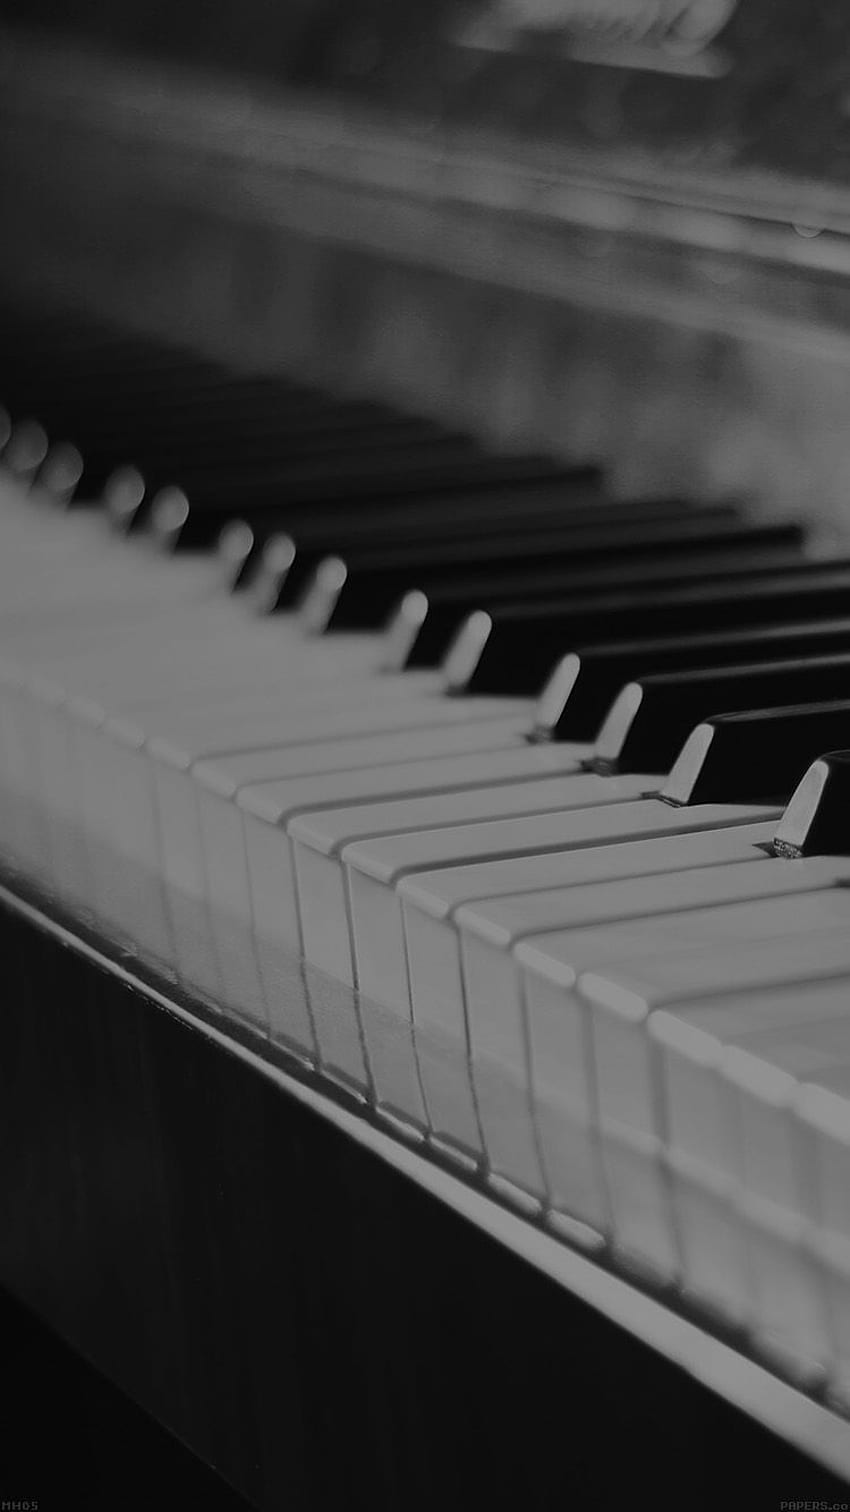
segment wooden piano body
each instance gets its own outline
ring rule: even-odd
[[[466,9],[368,7],[292,6],[276,54],[225,9],[199,74],[183,73],[190,23],[141,38],[150,55],[127,60],[117,11],[106,47],[9,30],[0,61],[0,277],[22,297],[94,308],[149,331],[175,333],[254,368],[272,366],[467,422],[487,436],[542,441],[570,456],[604,458],[624,491],[662,486],[707,496],[740,488],[773,513],[804,509],[828,528],[844,529],[848,470],[847,137],[846,19],[836,4],[705,6],[654,24],[623,2],[623,16],[600,34],[575,4],[553,48],[541,6],[502,5],[474,23]],[[0,1280],[258,1506],[321,1507],[367,1495],[375,1507],[614,1505],[631,1493],[670,1506],[746,1498],[838,1497],[850,1474],[850,1436],[845,1422],[676,1307],[582,1256],[405,1143],[254,1037],[180,994],[151,967],[9,873],[1,907],[7,998],[0,1019],[2,1096]],[[255,75],[249,86],[222,67],[229,53]]]

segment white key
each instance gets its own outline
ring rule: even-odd
[[[357,964],[368,962],[370,983],[380,983],[382,1001],[403,1015],[410,1015],[409,982],[401,903],[395,884],[415,871],[530,854],[583,849],[591,845],[610,845],[628,839],[755,821],[774,812],[763,808],[712,806],[679,811],[654,799],[641,802],[617,802],[591,807],[561,808],[552,812],[373,839],[348,844],[342,852]],[[330,908],[339,908],[339,889],[326,899]],[[594,789],[576,788],[577,801]],[[600,778],[605,785],[614,779]]]
[[[582,1161],[574,1167],[588,1179],[571,1194],[571,1210],[584,1200],[590,1208],[577,1216],[604,1221],[606,1205],[599,1191],[593,1125],[594,1089],[587,1067],[597,1063],[605,1172],[614,1239],[623,1249],[670,1275],[676,1267],[675,1248],[665,1184],[657,1159],[661,1140],[652,1099],[644,1034],[628,1052],[612,1042],[607,1018],[593,1014],[593,1051],[585,1041],[587,1031],[574,986],[579,974],[632,949],[636,961],[671,948],[697,950],[715,935],[718,942],[781,934],[792,918],[804,919],[807,903],[824,928],[833,928],[844,910],[840,893],[805,896],[653,915],[648,897],[647,916],[628,926],[617,923],[538,936],[517,947],[517,959],[524,969],[528,1024],[536,1035],[535,1082],[542,1057],[539,1041],[546,1034],[547,1049],[557,1045],[562,1104],[571,1110],[571,1127],[585,1130]],[[483,1123],[484,1117],[479,1058],[486,1066],[503,1065],[510,1054],[516,1085],[523,1079],[526,1028],[522,1011],[509,1018],[497,990],[487,993],[486,973],[478,962],[478,996],[469,1000],[470,1042]],[[501,1157],[517,1159],[510,1144]]]
[[[152,739],[147,746],[155,816],[150,824],[159,823],[166,894],[173,911],[189,909],[184,921],[186,937],[200,945],[200,960],[194,959],[203,972],[204,935],[209,932],[207,882],[196,803],[193,763],[218,755],[255,751],[265,744],[269,753],[289,746],[295,760],[320,742],[331,746],[374,728],[376,717],[373,711],[351,708],[333,712],[277,714],[260,721],[222,717],[186,721],[192,737],[181,740]],[[432,726],[467,730],[472,722],[500,724],[524,716],[528,705],[516,701],[496,700],[456,701],[423,699],[395,705],[387,715],[388,735],[427,729]],[[112,721],[104,728],[117,738],[128,738],[126,723]]]
[[[204,896],[210,917],[211,941],[225,998],[231,1008],[263,1026],[271,1028],[272,1010],[266,999],[254,938],[246,844],[242,823],[242,811],[232,802],[232,785],[226,774],[226,762],[197,764],[191,775],[197,813],[184,813],[178,822],[198,833],[199,868],[205,878]],[[281,919],[291,923],[298,948],[293,879],[288,887],[280,886],[275,898]],[[298,729],[313,707],[313,700],[300,698],[292,709],[293,729]],[[164,773],[159,788],[168,787],[167,802],[172,813],[176,804],[171,795],[171,773]],[[348,701],[355,700],[357,683],[348,688]],[[285,832],[276,831],[282,846],[289,846]],[[287,857],[283,857],[279,867],[279,879],[285,872]],[[181,800],[187,809],[193,807],[186,791]],[[181,775],[174,779],[185,790],[189,785]],[[380,700],[372,700],[377,721]],[[275,1027],[279,1028],[280,1013],[275,1013]],[[297,807],[297,794],[293,794],[292,803]],[[284,705],[288,712],[291,706],[288,700]],[[186,837],[181,843],[185,855]]]
[[[668,1145],[686,1288],[730,1318],[757,1328],[763,1347],[783,1359],[822,1365],[829,1352],[806,1239],[813,1216],[813,1183],[804,1177],[798,1129],[790,1108],[796,1086],[841,1058],[850,1059],[850,1018],[836,1019],[848,1002],[848,982],[765,989],[653,1015],[649,1023],[664,1090]]]
[[[604,780],[578,773],[576,756],[585,754],[585,747],[561,750],[564,776],[427,794],[421,797],[307,813],[290,822],[305,958],[337,978],[357,987],[361,995],[361,1019],[378,1105],[424,1129],[427,1123],[413,1049],[410,1013],[399,1014],[391,985],[372,970],[368,956],[358,960],[359,971],[355,970],[344,875],[339,856],[354,836],[395,833],[406,828],[423,832],[429,825],[437,827],[479,816],[532,813],[559,800],[563,806],[604,784]]]
[[[847,1176],[850,1165],[850,1065],[845,1063],[816,1073],[792,1096],[793,1110],[804,1153],[804,1178],[809,1181],[817,1225],[811,1234],[810,1243],[826,1299],[832,1355],[830,1371],[830,1392],[844,1412],[850,1405],[850,1183]]]
[[[234,764],[225,761],[200,763],[193,768],[202,849],[206,858],[208,897],[220,931],[222,919],[236,919],[239,928],[253,933],[256,958],[272,1034],[288,1037],[279,1018],[286,1010],[278,991],[281,970],[287,972],[280,950],[301,954],[302,945],[290,841],[285,824],[297,815],[336,802],[366,802],[395,793],[414,795],[476,786],[485,780],[494,782],[556,772],[568,763],[568,756],[557,746],[532,746],[520,742],[511,726],[507,749],[372,765],[316,773],[316,754],[325,755],[325,746],[293,748],[282,755],[294,774],[281,780],[239,787],[234,779]],[[351,753],[352,759],[381,755],[381,740],[368,742],[368,753]],[[386,742],[398,747],[395,735]]]
[[[420,1075],[431,1115],[431,1124],[447,1140],[465,1145],[474,1125],[466,1062],[470,1052],[456,915],[465,904],[483,898],[517,897],[557,886],[575,888],[627,877],[646,877],[693,866],[717,866],[762,855],[758,848],[769,843],[774,830],[772,824],[746,824],[734,827],[591,848],[521,856],[412,874],[398,882],[410,981],[410,999],[416,1033]]]
[[[402,910],[420,1076],[432,1128],[446,1145],[484,1154],[469,1072],[469,1037],[456,917],[463,905],[475,899],[506,896],[518,899],[555,885],[576,890],[629,877],[647,877],[688,866],[711,867],[764,854],[756,848],[769,842],[773,826],[760,824],[641,840],[590,849],[517,857],[416,874],[401,879],[397,890]]]
[[[460,827],[553,811],[603,801],[610,795],[616,800],[634,796],[637,784],[622,789],[610,786],[606,779],[581,771],[580,763],[590,754],[588,745],[563,747],[564,760],[561,775],[536,781],[476,786],[457,793],[443,793],[313,812],[292,821],[289,827],[293,848],[304,927],[305,958],[389,1007],[399,999],[394,980],[380,978],[381,957],[353,956],[344,873],[340,858],[345,848],[358,841],[410,834],[411,838],[453,825]],[[313,900],[323,900],[318,909]]]
[[[463,985],[474,1066],[477,1072],[476,1045],[486,1045],[497,1024],[501,1026],[501,1049],[513,1051],[501,1069],[518,1087],[530,1080],[534,1096],[534,1117],[550,1198],[556,1209],[595,1226],[604,1223],[595,1155],[589,1131],[590,1110],[580,1084],[571,1102],[570,1063],[574,1047],[566,1025],[545,993],[539,1015],[524,1008],[522,979],[513,949],[525,937],[545,949],[546,931],[572,929],[774,895],[831,885],[839,874],[850,876],[850,864],[814,863],[808,871],[791,872],[789,867],[754,850],[761,859],[681,871],[675,869],[665,875],[584,884],[462,906],[455,915],[462,953]],[[479,1098],[479,1111],[486,1122],[486,1104]],[[576,1133],[565,1139],[565,1120]],[[491,1139],[491,1160],[497,1156]]]
[[[621,926],[586,934],[577,952],[575,935],[549,936],[546,950],[518,947],[526,962],[563,986],[566,1011],[586,1014],[592,1039],[599,1124],[616,1241],[626,1256],[669,1277],[679,1268],[667,1186],[659,1160],[663,1139],[656,1093],[657,1072],[646,1021],[656,1009],[787,983],[824,980],[850,972],[850,943],[844,936],[850,905],[846,891],[838,890],[655,918],[633,927]]]

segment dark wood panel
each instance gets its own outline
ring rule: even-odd
[[[203,1508],[203,1512],[249,1512],[249,1505],[173,1437],[8,1294],[0,1290],[0,1342],[3,1364],[3,1425],[0,1440],[0,1502],[34,1509],[77,1508],[92,1512],[145,1512],[164,1505]]]
[[[799,1494],[843,1500],[847,1489],[463,1220],[230,1053],[173,1017],[154,1001],[9,911],[0,921],[5,991],[0,1026],[0,1281],[259,1507],[327,1508],[366,1493],[376,1509],[490,1504],[528,1508],[611,1507],[646,1496],[659,1506],[743,1504],[766,1507]]]

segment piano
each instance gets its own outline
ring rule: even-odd
[[[214,8],[5,7],[0,101],[0,842],[4,1000],[0,1020],[0,1284],[256,1507],[496,1505],[714,1505],[732,1495],[786,1505],[847,1505],[850,1476],[850,551],[847,523],[847,19],[834,3],[770,7],[765,0],[511,0],[473,5],[255,4]]]

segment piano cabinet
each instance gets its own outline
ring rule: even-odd
[[[789,35],[767,48],[769,0],[748,0],[722,40],[739,69],[700,76],[693,88],[716,95],[714,124],[743,120],[750,130],[682,155],[677,104],[688,86],[677,76],[573,59],[553,66],[551,98],[565,117],[601,82],[653,129],[642,159],[608,138],[590,145],[569,118],[534,137],[506,128],[486,81],[503,69],[495,53],[458,115],[467,63],[451,52],[455,90],[442,116],[429,116],[388,53],[386,99],[326,74],[320,25],[306,38],[303,71],[280,98],[43,38],[3,32],[0,66],[0,282],[6,296],[98,312],[126,328],[176,339],[248,371],[273,371],[465,427],[479,437],[604,464],[615,495],[682,492],[693,501],[743,494],[764,513],[806,515],[832,533],[846,527],[848,447],[846,108],[840,75],[813,125],[821,52],[841,58],[838,6],[819,0],[802,49],[792,7],[779,7]],[[367,1499],[376,1512],[478,1506],[528,1509],[844,1505],[850,1500],[849,1423],[758,1361],[736,1337],[587,1254],[403,1139],[399,1130],[219,1012],[10,872],[0,892],[3,992],[0,1027],[0,1285],[258,1509],[314,1512]],[[775,125],[792,66],[800,74],[792,118]],[[622,126],[626,148],[635,119],[608,109],[593,119]],[[523,55],[520,81],[540,63]]]

